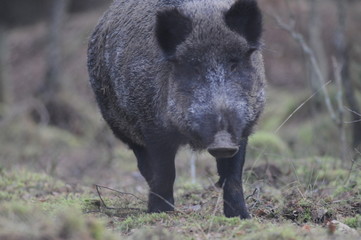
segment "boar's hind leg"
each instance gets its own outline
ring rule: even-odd
[[[155,147],[144,148],[146,147],[132,148],[137,158],[138,162],[138,167],[141,173],[146,180],[150,188],[148,203],[148,212],[158,212],[173,211],[174,209],[173,187],[175,178],[175,167],[174,163],[175,151],[166,148],[166,146],[162,146],[165,148],[158,147],[154,148]]]
[[[244,219],[246,218],[250,218],[245,202],[244,197],[242,183],[242,175],[243,167],[245,159],[245,151],[247,143],[246,139],[241,142],[241,145],[239,151],[236,155],[231,158],[217,159],[217,167],[220,178],[218,184],[223,187],[224,209],[224,213],[226,217],[232,217],[239,216]]]

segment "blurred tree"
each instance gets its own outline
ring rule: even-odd
[[[49,18],[49,22],[47,54],[47,67],[43,85],[37,90],[36,97],[42,101],[47,111],[49,118],[49,124],[68,130],[74,133],[80,133],[82,118],[81,114],[77,111],[77,107],[75,103],[63,96],[63,84],[64,80],[63,71],[63,53],[62,49],[63,35],[63,28],[66,18],[70,0],[52,0]],[[34,116],[36,120],[40,118],[35,114]]]
[[[7,44],[6,32],[6,28],[5,25],[0,22],[0,106],[6,106],[6,105],[11,103],[13,99],[13,94],[11,80],[10,82],[9,77],[7,74],[7,66],[8,68],[6,61],[8,55],[8,51],[6,46]]]
[[[44,102],[48,102],[52,98],[56,97],[59,92],[61,88],[60,76],[62,71],[62,54],[61,48],[62,36],[62,29],[66,18],[67,10],[69,4],[69,0],[52,0],[49,29],[48,44],[47,63],[47,67],[44,85],[39,89],[38,94]]]
[[[43,20],[47,18],[49,14],[49,9],[52,9],[53,0],[0,0],[0,22],[4,22],[7,26],[11,27],[27,25],[32,24],[38,21]],[[105,5],[109,4],[112,0],[64,0],[69,2],[68,8],[69,12],[79,12],[88,10],[96,8]]]
[[[336,33],[335,42],[337,54],[337,59],[342,68],[341,75],[348,109],[350,110],[352,126],[352,146],[354,149],[361,148],[361,122],[359,121],[360,117],[360,107],[356,99],[355,94],[355,87],[351,79],[350,72],[350,56],[349,52],[352,47],[352,43],[348,40],[346,36],[347,18],[347,14],[349,6],[349,1],[336,1],[337,6],[338,22],[338,27]]]
[[[0,0],[0,22],[4,23],[8,27],[13,27],[27,25],[32,24],[46,17],[48,12],[50,1],[48,0]]]
[[[349,68],[350,62],[348,50],[350,47],[350,40],[346,33],[347,10],[350,3],[349,1],[335,1],[338,16],[333,33],[335,33],[335,48],[329,56],[326,55],[322,39],[320,34],[321,28],[319,28],[321,11],[319,7],[319,0],[308,0],[310,12],[309,32],[310,38],[309,43],[306,42],[302,33],[298,32],[295,28],[295,20],[292,16],[289,24],[281,20],[279,16],[275,15],[275,18],[280,27],[288,32],[300,45],[304,53],[308,56],[311,68],[314,74],[310,74],[311,82],[318,81],[315,85],[311,83],[314,92],[319,90],[322,92],[324,104],[332,120],[338,128],[339,132],[339,142],[341,159],[346,160],[349,147],[346,136],[344,116],[345,116],[345,105],[343,99],[344,97],[347,103],[346,107],[352,115],[353,133],[352,140],[352,147],[356,149],[361,147],[361,132],[360,109],[355,96],[355,88],[350,78]],[[326,89],[328,75],[327,58],[332,58],[334,74],[334,78],[337,89],[336,99],[337,104],[332,103],[330,95]],[[316,85],[318,89],[314,89]]]
[[[5,42],[5,32],[4,28],[0,22],[0,105],[3,104],[4,104],[6,98],[5,96],[6,92],[5,88],[5,78],[4,74],[5,66],[5,52],[4,54],[5,48],[4,46]]]
[[[323,76],[327,77],[329,69],[328,68],[328,62],[326,53],[324,43],[322,39],[322,25],[320,13],[320,0],[309,0],[309,9],[310,7],[309,14],[309,40],[310,46],[313,50],[320,67],[320,70]],[[310,81],[310,85],[313,92],[317,92],[322,86],[318,78],[317,74],[312,66],[309,66]],[[313,99],[313,110],[315,111],[319,110],[322,106],[323,101],[321,95],[316,95]],[[311,62],[308,63],[311,65]]]

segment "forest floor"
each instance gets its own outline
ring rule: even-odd
[[[217,178],[214,169],[205,170],[204,175],[197,178],[193,184],[184,166],[177,166],[180,173],[175,185],[176,211],[169,213],[149,214],[145,212],[146,208],[147,188],[142,178],[137,171],[132,157],[128,157],[117,163],[112,163],[115,169],[127,166],[126,170],[120,170],[120,174],[107,177],[106,185],[70,184],[42,172],[37,172],[25,167],[14,166],[10,169],[0,168],[0,239],[151,239],[313,239],[361,239],[361,177],[359,169],[343,169],[338,159],[322,157],[314,157],[306,159],[290,159],[285,162],[275,161],[271,164],[264,163],[248,165],[245,172],[244,181],[248,207],[253,217],[250,221],[224,217],[222,211],[222,191],[213,185]],[[99,168],[99,174],[111,172],[105,168]],[[198,161],[204,161],[204,154]],[[181,152],[180,156],[187,156]]]

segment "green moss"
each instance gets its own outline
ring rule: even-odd
[[[258,125],[260,130],[268,131],[272,132],[276,130],[289,116],[309,95],[308,91],[303,91],[292,92],[281,90],[271,87],[269,87],[268,92],[267,102],[265,110],[261,117],[260,121]],[[309,107],[305,106],[298,111],[296,116],[305,115],[308,113],[308,108]],[[288,121],[292,122],[293,118]]]
[[[350,227],[357,229],[361,229],[361,215],[359,214],[354,217],[348,218],[347,217],[344,221],[344,223]]]
[[[61,232],[61,236],[66,239],[70,237],[73,233],[80,232],[85,228],[86,228],[86,225],[83,219],[84,218],[79,217],[80,212],[77,210],[72,209],[72,211],[66,212],[61,212],[59,216],[56,216],[60,219],[57,221],[61,222],[59,231]]]
[[[292,240],[301,239],[301,237],[297,236],[297,234],[294,228],[290,227],[283,226],[281,227],[275,226],[272,228],[270,228],[265,231],[261,231],[251,235],[250,236],[246,236],[245,239],[250,240],[256,240],[260,239],[267,240]]]
[[[197,193],[203,189],[201,185],[198,183],[192,183],[189,178],[184,178],[178,177],[180,178],[176,180],[175,187],[175,194],[178,199],[179,196],[179,198],[183,196],[183,195],[187,195],[187,199],[194,201],[198,201],[201,200],[201,196],[198,194],[191,194],[193,193]]]
[[[39,208],[21,203],[9,203],[0,205],[0,221],[1,225],[0,230],[0,239],[65,239],[63,240],[72,239],[107,240],[116,239],[110,232],[106,230],[104,224],[92,218],[85,217],[78,210],[70,209],[63,209],[52,216],[45,213]]]
[[[79,145],[79,139],[77,138],[73,135],[66,131],[53,127],[39,127],[38,132],[39,139],[44,142],[51,142],[59,147],[63,146],[67,146],[78,147]]]
[[[61,192],[68,187],[66,184],[58,180],[56,180],[43,173],[36,173],[28,171],[24,169],[20,168],[21,169],[14,169],[9,172],[4,172],[0,173],[1,180],[0,183],[0,202],[3,201],[26,199],[30,199],[51,194],[55,192]]]
[[[317,185],[321,183],[325,183],[329,184],[334,187],[340,186],[341,183],[343,185],[348,175],[348,170],[341,167],[341,161],[335,158],[326,156],[320,157],[314,156],[316,157],[311,157],[297,160],[296,164],[296,174],[301,182],[304,183],[307,188],[311,188],[317,187]]]
[[[321,113],[311,118],[307,118],[303,120],[292,125],[291,124],[283,127],[283,129],[279,132],[282,138],[285,141],[291,145],[296,157],[304,157],[308,156],[324,154],[332,156],[339,156],[340,149],[339,138],[339,133],[337,127],[327,114],[328,113]]]
[[[312,221],[311,208],[304,208],[303,212],[298,216],[298,221],[302,223],[312,222],[310,221]]]
[[[75,209],[78,211],[84,210],[85,211],[91,207],[88,200],[94,198],[89,193],[85,192],[80,193],[70,192],[71,187],[62,182],[42,173],[35,173],[21,168],[8,172],[1,173],[0,190],[0,203],[5,201],[26,202],[36,206],[51,215],[62,209],[71,208]]]
[[[302,198],[298,203],[301,207],[308,208],[310,208],[314,203],[310,200]]]
[[[148,214],[144,213],[136,216],[129,216],[121,222],[119,222],[118,228],[123,232],[128,232],[132,229],[137,228],[144,227],[144,226],[156,224],[157,222],[161,222],[165,225],[167,225],[166,223],[171,220],[171,216],[169,214],[165,213],[158,213]]]
[[[166,240],[185,239],[178,235],[171,232],[170,232],[164,228],[160,227],[147,227],[145,228],[137,231],[128,239],[131,240],[145,240],[143,239],[152,240]]]
[[[104,235],[106,235],[106,230],[104,226],[102,223],[94,219],[90,219],[87,223],[87,228],[89,229],[90,235],[94,240],[102,240]]]
[[[49,197],[45,200],[38,203],[39,207],[44,211],[50,214],[54,213],[61,210],[61,209],[72,208],[78,211],[81,211],[89,208],[89,205],[87,204],[87,200],[91,197],[86,194],[71,193],[67,194],[60,194],[56,196],[51,196]]]
[[[7,127],[2,128],[2,132],[0,135],[0,151],[2,156],[6,156],[4,162],[5,166],[12,166],[19,163],[26,164],[37,170],[39,166],[40,159],[47,159],[46,167],[42,166],[43,169],[54,170],[58,162],[58,156],[65,152],[69,152],[71,149],[75,149],[81,145],[81,138],[61,129],[49,126],[37,125],[30,121],[25,119],[17,119]]]
[[[213,216],[207,221],[206,221],[202,224],[205,229],[207,229],[207,231],[217,232],[226,231],[228,228],[237,227],[240,225],[241,221],[239,217],[231,218],[227,218],[224,216]]]
[[[258,158],[260,154],[264,154],[265,156],[269,156],[272,158],[281,156],[283,157],[288,156],[290,155],[290,151],[286,143],[278,136],[269,132],[259,131],[252,135],[249,139],[249,145],[248,149],[249,149],[248,153],[247,153],[250,158]]]

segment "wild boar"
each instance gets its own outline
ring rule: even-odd
[[[172,211],[174,207],[173,186],[176,174],[174,159],[179,146],[188,144],[195,150],[205,149],[216,158],[218,172],[220,176],[218,185],[223,187],[224,197],[224,213],[228,217],[250,218],[244,199],[242,184],[242,172],[245,159],[247,140],[263,109],[265,98],[265,82],[263,58],[261,50],[262,16],[256,0],[116,0],[99,22],[90,39],[88,53],[88,67],[91,85],[104,118],[116,136],[132,149],[138,161],[138,168],[150,187],[148,206],[148,212]]]

